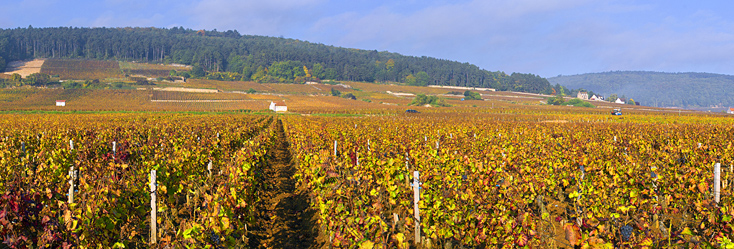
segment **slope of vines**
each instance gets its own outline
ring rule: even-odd
[[[297,179],[312,191],[312,205],[320,214],[321,232],[334,247],[407,248],[413,245],[440,247],[463,245],[469,247],[565,247],[582,246],[587,248],[697,246],[734,246],[731,242],[733,209],[732,184],[732,145],[734,130],[731,125],[695,124],[698,117],[679,118],[683,124],[661,124],[642,117],[627,117],[625,123],[601,122],[537,122],[530,116],[463,114],[446,114],[438,116],[391,116],[363,118],[287,117],[286,128],[298,166]],[[419,171],[421,184],[419,205],[421,241],[414,241],[413,190],[411,186],[413,171]],[[722,165],[722,182],[721,199],[718,204],[713,201],[713,169],[716,162]],[[622,233],[631,228],[631,235]]]

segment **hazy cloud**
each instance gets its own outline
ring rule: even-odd
[[[115,15],[117,14],[110,12],[105,14],[101,15],[91,22],[91,27],[159,27],[160,24],[164,17],[162,14],[154,14],[149,17],[135,17],[133,18]]]
[[[315,6],[323,2],[322,0],[281,0],[259,1],[247,0],[249,1],[231,0],[212,0],[208,1],[204,0],[194,5],[192,9],[186,13],[192,16],[192,19],[196,25],[202,28],[223,30],[236,29],[241,33],[276,36],[300,32],[298,30],[294,30],[309,22],[309,20],[315,18],[312,12]]]

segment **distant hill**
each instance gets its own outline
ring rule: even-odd
[[[547,79],[532,74],[514,73],[508,74],[498,71],[488,71],[471,64],[428,57],[405,56],[394,53],[336,47],[292,39],[247,35],[243,35],[231,30],[224,32],[186,29],[179,27],[169,29],[151,28],[37,28],[30,27],[13,29],[0,29],[0,72],[5,66],[6,62],[39,58],[54,58],[132,61],[151,63],[181,64],[194,66],[191,73],[193,77],[222,80],[301,83],[314,79],[321,79],[372,82],[399,82],[414,85],[443,85],[490,88],[537,93],[547,93],[552,91]]]
[[[659,107],[680,107],[687,108],[717,106],[734,106],[734,76],[708,73],[671,73],[640,71],[615,71],[611,72],[595,73],[553,77],[548,79],[553,85],[559,84],[570,89],[577,89],[581,88],[592,91],[607,97],[611,94],[632,98],[643,105]]]

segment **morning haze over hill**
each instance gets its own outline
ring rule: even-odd
[[[630,98],[640,101],[642,105],[659,107],[708,108],[714,109],[734,106],[734,76],[708,73],[675,73],[632,71],[613,71],[615,72],[592,73],[577,75],[552,77],[548,79],[552,84],[559,84],[566,87],[576,89],[586,89],[605,96],[613,94]]]

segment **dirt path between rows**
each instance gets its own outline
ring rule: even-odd
[[[315,212],[309,208],[309,198],[307,190],[296,187],[296,181],[293,177],[295,168],[291,160],[288,141],[283,129],[282,122],[278,120],[276,129],[278,138],[274,149],[270,152],[268,165],[264,170],[264,177],[265,189],[262,195],[262,203],[258,208],[255,225],[250,231],[249,242],[251,248],[318,248],[316,240],[318,229],[316,223]]]

